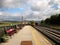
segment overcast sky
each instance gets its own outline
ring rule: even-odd
[[[60,12],[60,0],[0,0],[0,20],[19,20],[17,21],[22,20],[21,18],[23,15],[24,19],[25,20],[42,20],[43,18],[43,20],[49,17],[54,14],[59,14]]]

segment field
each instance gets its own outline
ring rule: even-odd
[[[0,22],[0,26],[9,26],[19,24],[21,24],[21,22]]]

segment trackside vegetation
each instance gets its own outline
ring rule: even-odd
[[[41,24],[44,25],[48,26],[52,28],[59,29],[60,31],[60,14],[55,14],[57,15],[52,15],[51,17],[41,21]]]

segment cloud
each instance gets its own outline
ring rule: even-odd
[[[27,0],[0,0],[0,3],[2,4],[0,5],[2,8],[8,8],[9,9],[9,8],[17,8],[18,7],[24,6],[24,4],[27,2]],[[1,5],[2,5],[2,6]]]
[[[3,12],[0,12],[0,15],[3,15]]]
[[[1,18],[0,19],[2,19],[3,18],[3,19],[6,19],[6,20],[9,19],[9,20],[20,20],[22,16],[24,16],[24,21],[26,19],[26,20],[42,20],[42,19],[44,20],[45,19],[51,16],[51,15],[54,15],[54,14],[60,14],[60,0],[0,0],[0,16]],[[18,19],[17,19],[18,16]],[[5,17],[4,16],[5,16]],[[4,17],[4,18],[3,17]],[[11,17],[11,18],[10,18]]]

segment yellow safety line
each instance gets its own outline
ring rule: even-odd
[[[39,38],[38,40],[36,34],[35,36],[35,31],[33,30],[31,30],[33,40],[35,44],[36,45],[41,45],[41,44],[39,40]]]

